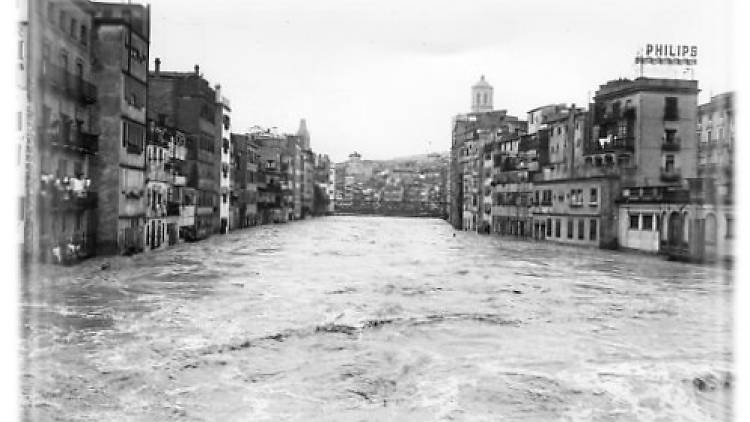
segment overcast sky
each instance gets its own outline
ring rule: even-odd
[[[344,0],[285,1],[273,0],[152,0],[151,60],[160,56],[163,70],[191,70],[197,63],[211,84],[220,83],[233,108],[233,131],[242,132],[252,125],[275,126],[286,132],[295,132],[300,118],[307,118],[313,149],[341,162],[354,149],[367,158],[377,159],[450,149],[450,117],[470,110],[470,87],[483,73],[494,88],[494,107],[522,117],[535,106],[560,102],[584,104],[598,86],[613,78],[635,76],[634,55],[646,43],[698,44],[699,54],[695,75],[702,90],[700,101],[706,101],[709,96],[733,88],[730,71],[731,1],[638,0],[618,1],[411,1],[387,0],[370,1]]]

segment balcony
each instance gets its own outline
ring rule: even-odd
[[[668,132],[663,138],[662,146],[662,150],[672,152],[680,150],[681,146],[681,138],[673,132]]]
[[[585,150],[585,154],[613,152],[621,152],[625,151],[632,152],[634,151],[634,136],[625,136],[623,137],[601,138],[600,140],[590,143]]]
[[[679,114],[676,109],[674,110],[669,109],[665,109],[663,119],[665,121],[679,121]]]
[[[98,150],[98,139],[99,135],[83,131],[75,132],[61,130],[50,137],[50,145],[53,147],[73,150],[85,154],[95,154]]]
[[[168,215],[167,206],[161,203],[159,204],[153,204],[147,208],[147,217],[152,218],[160,218],[164,217]]]
[[[676,141],[675,141],[670,142],[666,141],[662,143],[662,149],[663,151],[674,152],[679,151],[681,147],[680,142]]]
[[[661,187],[628,188],[624,188],[621,194],[616,200],[617,203],[688,203],[691,199],[691,195],[689,190],[674,186],[660,186]]]
[[[57,91],[73,100],[85,105],[96,103],[98,93],[95,85],[82,79],[82,77],[71,73],[59,66],[49,63],[44,64],[45,70],[41,75],[41,78],[48,87]]]
[[[68,177],[56,178],[51,175],[42,175],[41,185],[39,193],[41,206],[52,211],[65,211],[91,209],[96,208],[97,204],[97,198],[96,193],[90,190],[90,179]]]
[[[130,143],[128,143],[126,147],[126,152],[130,154],[133,154],[138,155],[143,154],[143,146],[138,144]]]
[[[98,94],[97,87],[93,84],[79,79],[74,83],[72,88],[74,92],[71,93],[75,95],[80,103],[85,105],[92,104],[96,103]]]
[[[660,178],[663,182],[667,182],[669,183],[673,182],[677,182],[681,180],[681,174],[680,169],[668,169],[662,168],[661,171]]]

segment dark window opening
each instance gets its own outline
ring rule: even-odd
[[[629,227],[632,230],[638,230],[639,228],[639,214],[630,214],[629,219],[630,224]]]
[[[593,241],[597,240],[597,221],[596,219],[592,219],[590,220],[589,233],[589,240]]]
[[[579,240],[583,240],[584,239],[585,221],[584,219],[579,219],[578,222],[578,238]]]
[[[664,120],[678,120],[679,116],[678,107],[678,97],[665,97],[665,101]]]
[[[653,215],[649,214],[645,214],[647,215],[643,215],[643,217],[642,230],[647,231],[651,231],[652,229],[653,219]]]

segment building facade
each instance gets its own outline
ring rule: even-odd
[[[27,3],[19,30],[22,46],[20,50],[20,75],[25,109],[19,116],[19,127],[25,126],[26,141],[23,149],[26,173],[23,203],[24,227],[24,256],[33,262],[59,260],[68,252],[79,254],[91,254],[96,248],[97,216],[97,186],[94,182],[97,174],[99,146],[99,125],[97,121],[98,96],[93,74],[94,40],[92,34],[94,26],[93,11],[87,2],[55,2],[36,0]]]
[[[145,187],[146,160],[145,147],[147,130],[146,111],[148,84],[148,57],[150,22],[150,10],[140,5],[101,3],[91,3],[94,7],[94,53],[97,59],[97,65],[94,69],[94,77],[99,90],[99,104],[97,118],[100,133],[99,164],[96,180],[99,192],[99,205],[97,227],[97,249],[103,253],[141,252],[145,247],[146,215],[147,201]]]
[[[160,60],[156,59],[154,71],[149,72],[149,106],[155,116],[169,126],[176,128],[186,135],[186,150],[185,171],[187,175],[187,186],[193,189],[195,205],[194,227],[187,229],[185,236],[190,239],[202,239],[220,231],[220,206],[222,202],[220,184],[224,172],[228,173],[229,169],[221,166],[223,149],[222,138],[223,116],[223,106],[216,102],[216,93],[203,76],[197,64],[192,72],[161,71]]]
[[[686,209],[688,181],[697,177],[697,155],[696,120],[698,87],[695,80],[639,78],[632,81],[624,80],[611,81],[600,87],[595,96],[592,137],[593,146],[614,151],[604,154],[603,161],[621,169],[620,175],[622,192],[619,199],[618,240],[621,247],[645,251],[683,254],[687,252],[691,231],[689,221],[695,217]],[[592,154],[595,165],[602,154]]]
[[[221,134],[221,150],[220,155],[221,159],[220,194],[220,203],[219,212],[220,226],[219,231],[223,234],[227,233],[231,228],[230,219],[230,202],[232,178],[231,174],[231,106],[229,100],[222,95],[220,84],[215,86],[216,98],[216,102],[219,106],[221,114],[221,122],[220,126]]]

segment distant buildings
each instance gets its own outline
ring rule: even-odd
[[[445,192],[447,161],[446,157],[437,154],[398,160],[362,160],[360,153],[352,152],[346,162],[336,164],[333,187],[335,204],[334,208],[336,213],[350,213],[445,217]]]
[[[732,257],[733,206],[731,198],[732,184],[733,118],[731,93],[715,96],[710,103],[697,107],[698,81],[646,78],[615,80],[601,86],[588,110],[555,103],[528,111],[527,122],[506,116],[505,112],[492,110],[492,88],[483,78],[472,87],[472,113],[454,118],[449,179],[449,222],[457,228],[534,239],[611,248],[618,247],[665,254],[673,258],[689,260],[712,260]]]

